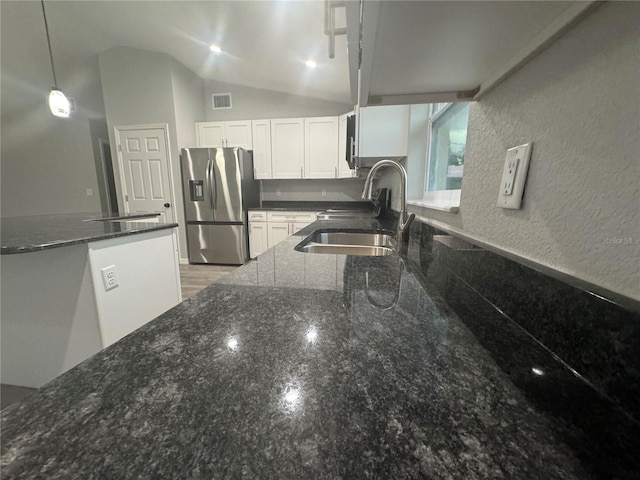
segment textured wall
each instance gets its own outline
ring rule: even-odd
[[[474,238],[630,297],[640,299],[640,154],[639,121],[640,117],[639,32],[640,4],[633,2],[610,2],[599,8],[527,65],[471,107],[465,170],[459,214],[449,214],[413,207],[418,214],[441,222]],[[506,149],[532,140],[534,144],[522,209],[517,211],[496,208],[499,185]]]

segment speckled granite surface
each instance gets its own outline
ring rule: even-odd
[[[176,227],[177,223],[167,223],[112,221],[89,221],[102,218],[101,214],[91,213],[83,214],[64,214],[16,217],[2,217],[0,227],[2,245],[0,249],[0,254],[13,254],[24,253],[123,236],[136,234],[144,232]],[[126,215],[127,219],[139,219],[142,215]]]
[[[2,478],[142,478],[379,479],[432,478],[543,479],[638,478],[640,431],[636,421],[578,377],[547,350],[435,259],[425,272],[410,258],[304,254],[292,248],[315,228],[336,227],[336,222],[317,222],[241,268],[45,386],[38,393],[2,412]],[[390,227],[373,221],[344,223],[349,228]]]

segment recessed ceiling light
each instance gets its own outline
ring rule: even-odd
[[[216,44],[211,44],[210,47],[209,47],[212,52],[216,54],[220,54],[222,51],[220,47]]]
[[[307,59],[305,63],[306,66],[311,69],[316,68],[317,64],[315,60],[311,59]]]

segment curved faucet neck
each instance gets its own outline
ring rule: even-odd
[[[397,236],[397,241],[401,244],[406,244],[408,241],[408,229],[416,214],[407,214],[407,200],[406,196],[407,186],[407,174],[405,168],[397,162],[389,159],[384,159],[373,165],[366,178],[362,194],[362,198],[368,200],[372,200],[372,186],[375,175],[379,170],[389,166],[394,167],[398,172],[400,176],[400,198],[401,204],[400,217],[398,221]]]

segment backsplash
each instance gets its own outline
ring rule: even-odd
[[[265,180],[261,181],[261,200],[267,201],[362,201],[361,194],[363,188],[364,180],[358,179],[312,180],[306,179],[304,180]]]
[[[482,324],[482,317],[467,309],[457,300],[456,289],[469,287],[477,292],[496,308],[504,322],[513,322],[515,328],[522,328],[573,370],[576,376],[580,376],[640,421],[640,404],[637,400],[640,389],[640,305],[632,301],[621,304],[560,280],[496,253],[487,250],[425,223],[416,220],[412,225],[408,255],[419,267],[426,280],[438,278],[443,295],[460,316],[459,307],[470,320],[470,328],[479,330],[488,340],[492,334],[488,326]],[[490,339],[485,347],[500,356],[500,339]]]

